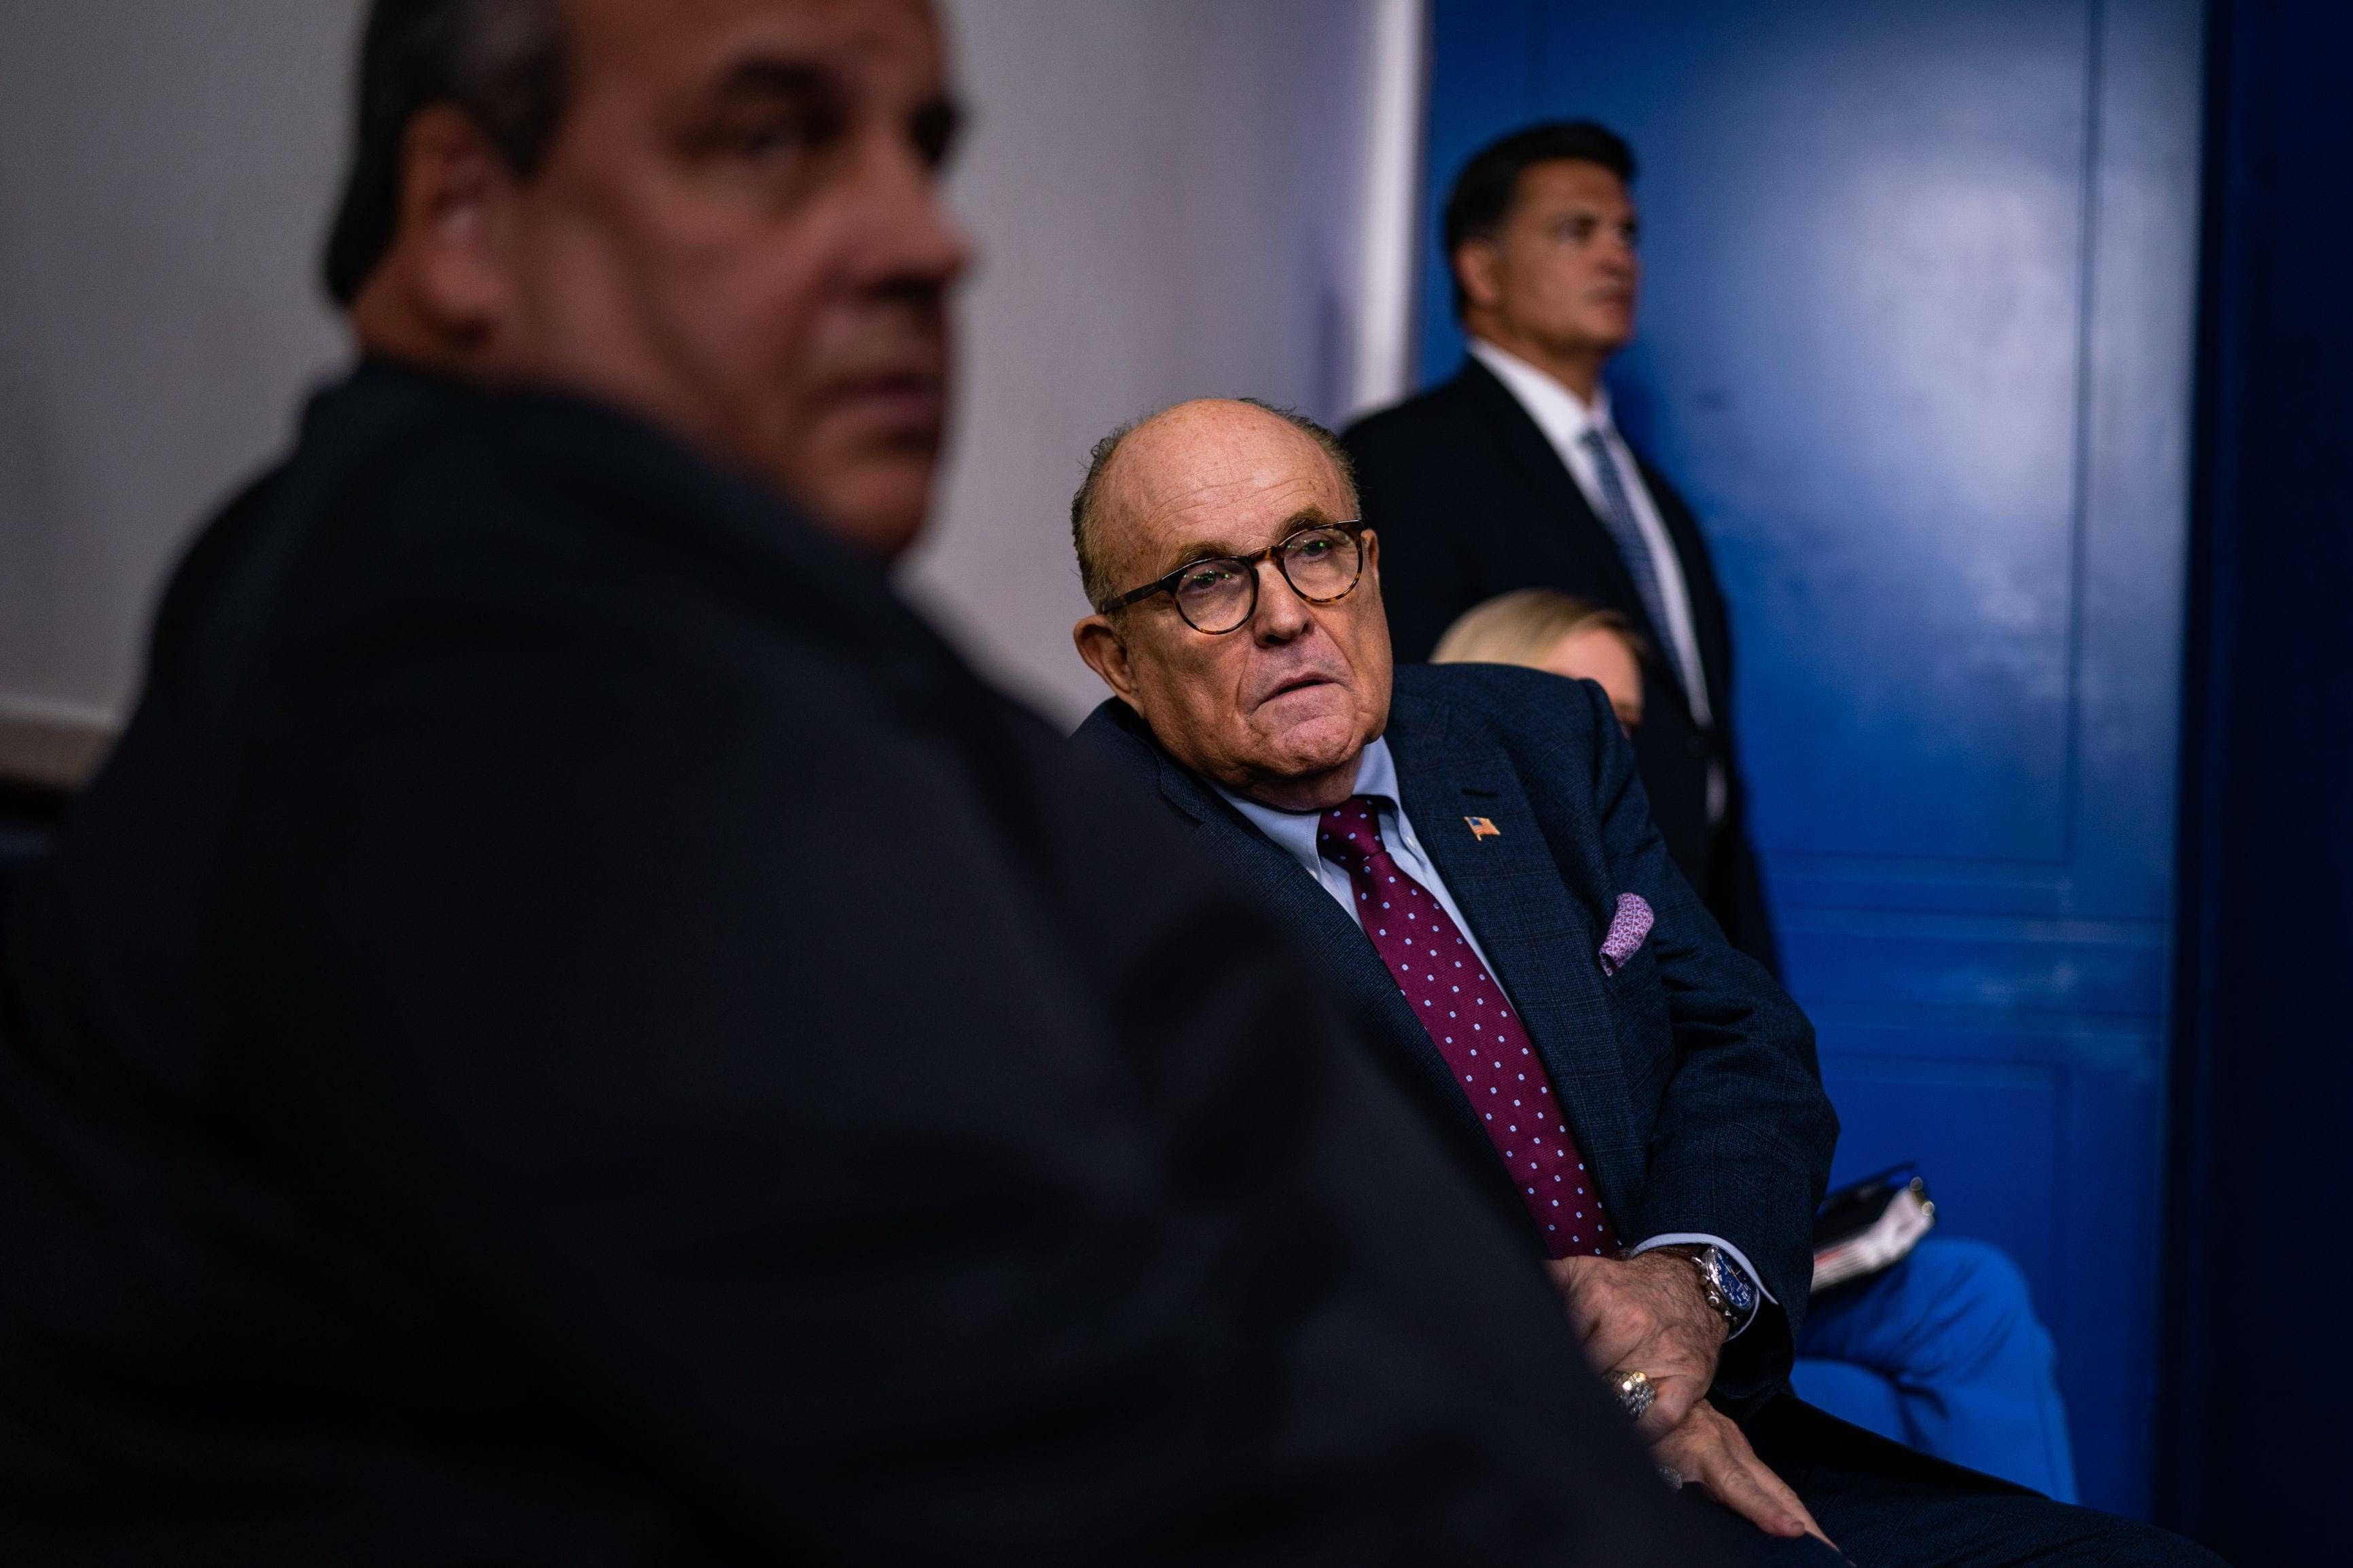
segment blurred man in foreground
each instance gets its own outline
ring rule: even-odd
[[[1361,523],[1345,453],[1328,431],[1256,404],[1211,400],[1179,405],[1099,443],[1072,509],[1073,542],[1094,612],[1073,628],[1079,651],[1114,693],[1080,730],[1081,747],[1122,765],[1191,837],[1193,858],[1230,865],[1308,943],[1436,1114],[1450,1117],[1558,1283],[1573,1329],[1667,1471],[1793,1550],[1830,1555],[1823,1531],[1858,1564],[2209,1563],[2189,1544],[1935,1461],[1822,1415],[1788,1394],[1786,1380],[1811,1276],[1811,1227],[1837,1130],[1815,1068],[1811,1026],[1760,965],[1732,948],[1671,859],[1649,815],[1630,746],[1599,687],[1485,664],[1393,668],[1380,586],[1379,538]]]
[[[8,1563],[1676,1563],[1694,1550],[1565,1333],[1544,1281],[1411,1106],[1340,1037],[1310,965],[1241,899],[1080,779],[1059,739],[978,682],[890,593],[882,570],[925,518],[947,387],[947,292],[965,259],[934,188],[957,121],[931,15],[913,0],[381,0],[366,27],[354,162],[327,259],[364,362],[308,407],[294,451],[206,529],[170,585],[136,717],[10,937],[0,1004],[0,1552]]]

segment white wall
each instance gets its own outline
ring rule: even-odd
[[[1071,649],[1067,629],[1085,611],[1068,541],[1068,505],[1092,443],[1114,425],[1187,396],[1248,394],[1332,419],[1401,387],[1405,290],[1390,286],[1397,342],[1365,329],[1360,302],[1385,281],[1363,258],[1367,221],[1411,224],[1412,202],[1373,203],[1371,109],[1400,38],[1409,51],[1407,87],[1418,89],[1419,6],[1366,0],[959,0],[949,7],[977,118],[955,193],[984,258],[966,310],[967,390],[940,525],[913,564],[911,587],[987,666],[1063,718],[1075,720],[1104,694]],[[1410,195],[1418,126],[1390,144],[1383,179]],[[1400,261],[1411,254],[1409,230],[1388,237]]]
[[[1420,0],[948,0],[946,8],[977,123],[953,190],[984,257],[965,302],[963,407],[938,524],[909,570],[910,585],[982,662],[1066,719],[1093,701],[1092,680],[1068,649],[1067,626],[1082,611],[1066,542],[1066,506],[1090,443],[1111,425],[1185,395],[1248,392],[1335,417],[1400,382],[1404,300],[1388,257],[1409,254],[1410,119]],[[74,730],[120,715],[134,693],[138,648],[159,578],[201,515],[282,446],[302,389],[340,363],[343,342],[313,282],[315,250],[343,153],[354,0],[0,0],[0,771],[41,747],[43,728]],[[1374,153],[1385,159],[1386,200],[1370,200]]]
[[[342,151],[346,61],[356,7],[339,0],[0,0],[0,720],[47,715],[80,721],[119,712],[135,680],[138,643],[158,576],[199,514],[280,446],[301,386],[339,353],[339,336],[311,280],[316,237]]]

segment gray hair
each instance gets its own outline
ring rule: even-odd
[[[1107,581],[1096,552],[1100,494],[1106,472],[1122,444],[1134,430],[1168,411],[1165,408],[1119,426],[1092,447],[1085,474],[1072,499],[1071,510],[1071,536],[1082,588],[1090,605],[1101,612],[1118,590]],[[1331,462],[1339,478],[1351,514],[1360,508],[1353,463],[1341,441],[1331,430],[1299,412],[1250,396],[1229,399],[1277,416],[1310,438]]]
[[[570,104],[572,79],[562,0],[374,0],[363,35],[354,82],[356,100],[352,157],[324,249],[322,273],[329,294],[347,307],[391,248],[399,225],[402,146],[408,126],[418,111],[440,102],[466,113],[519,179],[531,179],[543,163]]]

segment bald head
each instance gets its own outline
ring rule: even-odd
[[[1113,584],[1124,581],[1107,565],[1105,514],[1118,500],[1113,474],[1132,466],[1125,458],[1133,443],[1137,461],[1158,464],[1145,470],[1147,483],[1153,472],[1191,473],[1193,455],[1208,447],[1254,437],[1280,443],[1282,431],[1312,446],[1328,466],[1346,500],[1343,516],[1355,518],[1358,510],[1352,467],[1345,448],[1329,430],[1301,415],[1256,399],[1194,399],[1113,431],[1097,443],[1071,506],[1072,540],[1084,592],[1091,605],[1101,606],[1121,590]]]
[[[1073,531],[1090,597],[1099,608],[1073,628],[1080,654],[1145,721],[1166,751],[1194,773],[1282,809],[1319,809],[1350,794],[1362,749],[1387,723],[1391,660],[1378,584],[1377,539],[1358,526],[1356,497],[1345,457],[1331,435],[1307,420],[1250,400],[1204,400],[1176,405],[1101,442],[1073,505]],[[1250,590],[1230,606],[1241,621],[1187,620],[1172,592],[1155,592],[1122,609],[1103,609],[1119,597],[1213,558],[1233,558],[1219,574]]]

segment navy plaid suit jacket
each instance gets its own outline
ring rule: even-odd
[[[1730,1239],[1756,1265],[1775,1301],[1726,1351],[1717,1392],[1739,1399],[1781,1387],[1811,1279],[1811,1219],[1826,1183],[1838,1122],[1820,1083],[1811,1025],[1763,967],[1733,948],[1669,856],[1650,813],[1631,751],[1599,687],[1513,667],[1399,666],[1387,732],[1407,814],[1529,1030],[1621,1237],[1700,1232]],[[1443,1061],[1367,937],[1297,862],[1158,747],[1127,705],[1108,700],[1078,731],[1079,744],[1122,763],[1306,941],[1388,1062],[1482,1150],[1487,1142]],[[1615,974],[1604,974],[1598,956],[1620,894],[1646,899],[1656,919],[1647,942]],[[1473,835],[1469,817],[1487,818],[1497,833]],[[1505,1181],[1490,1151],[1484,1162],[1500,1189]]]

